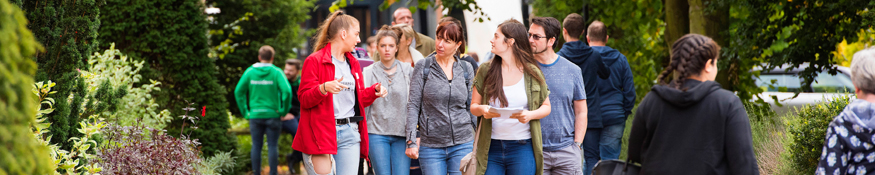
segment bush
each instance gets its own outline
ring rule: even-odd
[[[84,85],[77,69],[87,70],[86,61],[89,55],[97,49],[97,31],[101,24],[98,7],[104,0],[86,0],[84,1],[21,1],[17,3],[25,12],[26,18],[31,21],[27,28],[33,31],[37,41],[45,46],[46,50],[33,56],[38,68],[35,77],[35,81],[51,81],[57,83],[55,89],[58,93],[50,95],[51,98],[57,99],[54,112],[47,115],[47,121],[53,124],[49,129],[52,136],[51,143],[58,143],[63,149],[70,150],[74,144],[69,138],[84,136],[77,130],[81,120],[80,113],[84,113],[81,108],[75,108],[85,103]],[[70,98],[73,100],[61,100]]]
[[[789,119],[787,123],[789,136],[792,137],[787,148],[789,152],[789,161],[798,174],[814,174],[815,169],[819,161],[826,134],[826,130],[829,124],[845,107],[850,101],[850,96],[840,96],[832,99],[824,99],[824,103],[807,105],[797,110],[796,116]]]
[[[186,113],[182,109],[191,103],[198,104],[197,108],[207,107],[206,116],[200,119],[202,128],[193,132],[190,136],[203,144],[201,150],[205,156],[210,157],[219,152],[228,152],[235,149],[235,139],[226,133],[229,127],[227,113],[228,103],[225,97],[225,87],[221,86],[216,79],[217,71],[214,61],[208,58],[207,33],[207,23],[203,5],[201,0],[107,0],[100,8],[101,25],[98,40],[116,42],[116,48],[136,60],[146,61],[142,72],[144,79],[153,79],[161,82],[161,91],[151,93],[157,104],[162,104],[162,109],[168,109],[174,117]],[[179,118],[175,118],[168,125],[169,135],[177,136],[181,134],[180,126],[192,124]],[[104,48],[108,48],[111,44],[100,44]]]
[[[3,148],[0,152],[0,174],[51,174],[51,162],[47,147],[39,144],[34,140],[29,126],[33,122],[38,108],[35,104],[39,103],[34,96],[30,95],[34,81],[32,76],[36,70],[36,65],[31,58],[41,47],[34,39],[33,35],[26,27],[27,22],[21,10],[7,1],[0,1],[0,144]]]
[[[199,152],[198,147],[200,144],[197,139],[188,139],[188,135],[182,135],[178,138],[170,136],[166,131],[152,128],[139,124],[132,126],[123,126],[111,124],[105,128],[105,132],[106,144],[102,145],[98,153],[101,165],[106,174],[197,174],[196,165],[201,164],[202,160],[199,156]],[[195,123],[197,117],[186,115],[182,117]],[[186,112],[196,110],[193,108],[185,108]],[[190,129],[197,129],[196,124]]]
[[[35,117],[37,121],[30,126],[34,133],[34,137],[41,145],[49,147],[51,151],[49,153],[54,164],[49,167],[55,170],[55,174],[94,174],[99,173],[102,169],[93,161],[89,161],[95,158],[94,151],[98,143],[96,140],[91,138],[100,133],[100,130],[105,126],[105,122],[101,121],[96,115],[89,116],[88,119],[80,122],[78,132],[84,137],[72,137],[69,139],[73,144],[71,150],[64,150],[57,144],[49,143],[52,137],[49,133],[48,128],[52,123],[47,121],[48,117],[46,115],[54,111],[54,99],[47,96],[57,93],[51,89],[57,84],[50,81],[36,83],[33,88],[33,92],[39,99],[37,104],[41,106]]]

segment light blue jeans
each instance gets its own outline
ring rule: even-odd
[[[369,134],[369,154],[375,175],[408,175],[410,172],[410,165],[411,159],[405,155],[406,147],[406,137],[374,134]]]
[[[582,147],[584,151],[584,158],[585,162],[584,171],[584,175],[590,175],[595,164],[600,160],[607,160],[618,159],[621,151],[621,141],[625,127],[625,122],[613,125],[608,125],[603,128],[591,128],[587,129]]]
[[[419,153],[419,159],[420,165],[423,175],[461,175],[460,167],[461,159],[465,156],[473,151],[473,141],[453,146],[439,148],[435,148],[424,146],[420,146]]]
[[[357,123],[348,123],[350,124],[338,125],[336,126],[337,138],[336,136],[338,148],[337,153],[331,156],[332,167],[333,171],[327,175],[356,175],[358,172],[357,168],[359,167],[360,147],[361,138]],[[308,174],[313,175],[318,175],[313,168],[313,164],[311,159],[311,155],[304,153],[303,155],[305,168]]]
[[[536,173],[536,162],[534,156],[533,147],[531,139],[523,140],[496,140],[491,140],[488,156],[487,170],[486,170],[485,175],[532,175]]]

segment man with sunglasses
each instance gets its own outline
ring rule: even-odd
[[[544,169],[542,174],[557,174],[582,175],[582,153],[580,146],[584,140],[587,124],[587,98],[581,69],[570,61],[558,55],[553,51],[553,47],[557,40],[560,32],[560,25],[557,19],[550,17],[536,17],[531,20],[531,25],[529,29],[529,40],[540,68],[551,92],[549,96],[552,112],[546,117],[541,120],[543,143]]]

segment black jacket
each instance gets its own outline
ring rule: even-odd
[[[290,109],[288,113],[293,114],[297,120],[300,116],[300,102],[298,98],[297,92],[299,88],[300,82],[300,76],[299,76],[294,80],[289,80],[293,94],[292,97],[292,101]]]
[[[588,114],[588,128],[603,128],[602,117],[600,110],[600,106],[601,102],[599,90],[597,85],[600,77],[602,79],[606,79],[611,75],[610,71],[603,61],[600,53],[594,50],[584,42],[581,41],[565,42],[562,48],[557,54],[567,59],[580,67],[584,82]]]
[[[686,80],[683,86],[689,88],[686,92],[666,86],[660,85],[654,86],[641,102],[636,112],[629,140],[628,154],[631,161],[642,163],[642,174],[695,174],[699,175],[712,174],[718,175],[727,174],[759,174],[752,143],[751,130],[749,120],[743,105],[738,97],[732,92],[722,89],[719,84],[713,81],[702,82],[694,80]]]

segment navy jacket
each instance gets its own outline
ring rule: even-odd
[[[575,41],[571,42],[566,42],[557,54],[567,59],[580,67],[581,69],[584,82],[587,99],[586,99],[588,111],[588,128],[603,128],[603,124],[599,105],[600,103],[600,96],[597,84],[599,78],[604,79],[608,78],[610,75],[610,71],[604,63],[600,54],[585,43],[581,41]]]
[[[613,125],[625,122],[627,116],[630,115],[636,98],[636,93],[630,66],[626,57],[618,51],[608,46],[592,46],[593,50],[601,53],[602,59],[612,75],[606,79],[599,79],[598,87],[601,101],[600,105],[601,109],[603,125]]]

